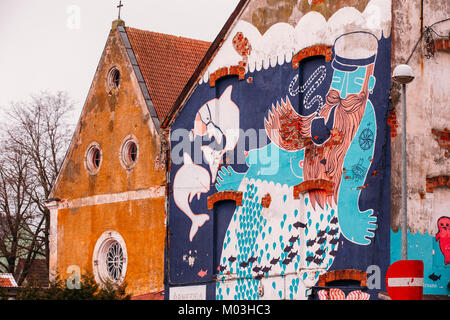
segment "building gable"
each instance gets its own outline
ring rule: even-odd
[[[162,162],[159,133],[148,105],[148,101],[143,93],[143,88],[140,83],[118,28],[113,28],[110,33],[74,134],[59,175],[52,192],[51,197],[58,198],[82,198],[99,194],[107,194],[146,188],[153,185],[164,185],[164,166]],[[121,152],[121,146],[131,137],[135,138],[138,149],[138,157],[136,166],[131,169],[124,168],[120,160]],[[88,162],[93,158],[88,149],[95,144],[101,152],[101,160],[97,173],[89,174]],[[120,74],[120,84],[118,88],[111,87],[110,74],[115,68]]]

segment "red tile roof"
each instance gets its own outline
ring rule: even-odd
[[[163,121],[173,106],[175,101],[183,89],[205,54],[211,43],[203,41],[170,35],[141,30],[129,27],[126,27],[126,32],[142,73],[160,121]]]
[[[17,287],[17,284],[15,280],[12,275],[13,274],[7,273],[0,273],[0,288],[13,288]]]
[[[164,300],[164,291],[159,291],[161,292],[155,292],[141,295],[135,296],[132,297],[131,300]]]
[[[12,284],[10,280],[5,278],[0,278],[0,287],[12,287]]]

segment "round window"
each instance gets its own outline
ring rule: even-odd
[[[109,247],[107,251],[106,258],[106,265],[108,276],[112,280],[116,281],[120,280],[123,268],[124,263],[123,254],[123,250],[121,246],[118,242],[113,242]]]
[[[114,67],[109,70],[107,77],[107,85],[108,91],[111,91],[113,89],[118,89],[120,85],[121,81],[121,74],[118,68],[116,67]]]
[[[111,230],[105,232],[98,240],[94,249],[93,264],[94,276],[97,282],[103,284],[107,282],[121,283],[125,277],[127,265],[127,253],[125,243],[120,234],[115,231]]]
[[[136,138],[132,135],[129,135],[123,140],[119,156],[121,164],[125,169],[129,169],[133,168],[137,161],[138,157],[138,146]]]
[[[92,142],[88,147],[85,156],[85,162],[84,160],[85,166],[87,171],[92,175],[96,174],[99,170],[101,165],[102,159],[102,153],[99,144],[95,142]]]

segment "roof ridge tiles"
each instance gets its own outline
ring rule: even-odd
[[[204,56],[211,43],[205,41],[151,31],[138,29],[131,27],[125,27],[127,35],[150,95],[152,101],[155,107],[159,120],[163,121],[171,109],[174,103]]]
[[[186,40],[191,40],[195,42],[202,42],[206,44],[211,44],[211,42],[199,39],[192,38],[183,36],[180,36],[172,34],[154,31],[141,29],[133,27],[126,26],[125,29],[135,30],[139,32],[143,32],[156,35],[160,35],[166,37],[177,39]]]

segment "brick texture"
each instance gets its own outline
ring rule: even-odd
[[[311,46],[301,50],[293,57],[292,62],[293,69],[295,69],[299,67],[299,62],[306,58],[313,56],[320,55],[325,57],[325,61],[331,61],[332,55],[332,48],[331,46],[321,45],[314,45],[316,46]]]
[[[242,196],[243,198],[242,192],[238,191],[231,190],[229,191],[222,191],[209,196],[207,199],[207,206],[208,210],[212,210],[214,206],[215,203],[220,201],[227,200],[232,200],[236,202],[236,206],[241,206],[242,204]]]
[[[390,126],[391,130],[391,138],[395,138],[397,135],[397,130],[398,126],[396,114],[395,109],[391,109],[388,115],[387,120],[387,124]]]
[[[439,187],[450,187],[450,177],[446,175],[440,175],[442,176],[438,176],[426,178],[426,192],[432,193],[434,192],[434,188]]]
[[[45,287],[49,286],[49,274],[47,266],[45,259],[35,259],[29,268],[28,272],[28,276],[26,278],[26,282],[34,283],[40,286]],[[22,272],[25,266],[26,259],[19,259],[17,267],[17,272]]]
[[[324,274],[320,275],[318,285],[320,287],[325,287],[329,283],[334,281],[343,280],[352,280],[359,281],[361,286],[363,287],[367,286],[367,273],[360,270],[352,269],[343,269],[341,270],[336,270],[328,272]]]
[[[271,203],[271,197],[269,193],[267,193],[261,200],[261,206],[264,208],[269,208]]]
[[[436,51],[443,51],[450,52],[450,39],[436,39],[434,45]]]
[[[251,54],[252,48],[252,47],[247,38],[245,37],[244,36],[242,32],[237,32],[235,36],[233,38],[233,46],[236,51],[243,57],[245,57]]]
[[[321,190],[325,191],[327,195],[332,195],[333,191],[333,182],[328,180],[322,179],[317,179],[315,180],[308,180],[301,183],[293,188],[294,199],[299,199],[300,194],[303,193],[313,190]]]
[[[321,146],[318,146],[312,142],[313,141],[309,138],[304,142],[305,148],[305,155],[312,164],[316,161],[323,159],[324,153],[326,149],[332,147],[332,146],[341,144],[343,140],[343,133],[335,129],[332,129],[330,139],[325,143]]]
[[[244,67],[240,65],[235,65],[237,66],[223,67],[215,71],[214,73],[210,74],[209,81],[209,83],[211,87],[215,87],[215,84],[217,80],[223,77],[234,75],[238,76],[239,80],[244,80],[246,71]]]
[[[167,116],[174,104],[176,99],[192,75],[208,49],[211,43],[203,41],[159,33],[147,31],[126,27],[126,31],[143,76],[159,118],[161,121]]]
[[[450,155],[450,131],[446,128],[443,130],[432,129],[431,131],[435,140],[436,140],[440,148],[445,150],[445,156],[447,159]]]

